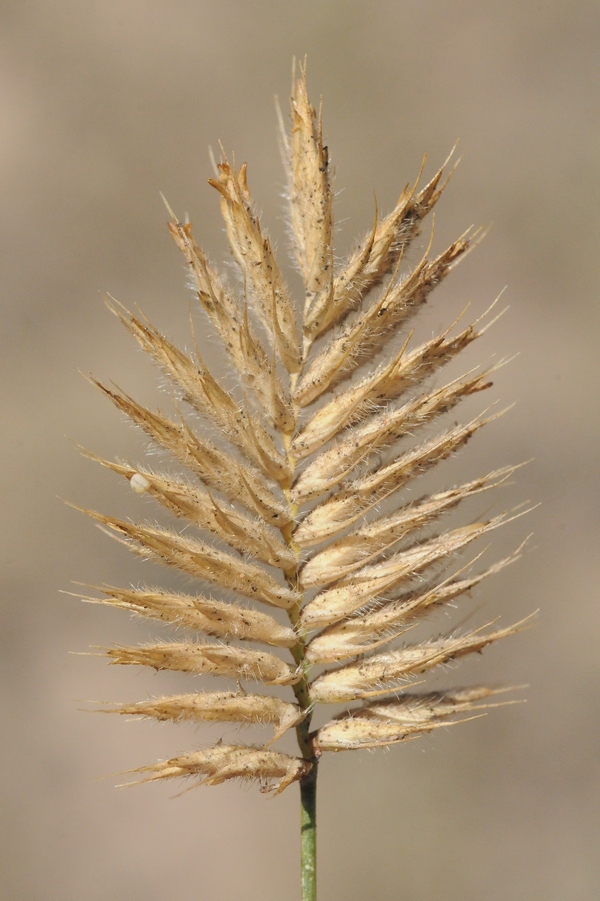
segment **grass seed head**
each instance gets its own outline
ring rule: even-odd
[[[94,601],[158,621],[186,634],[173,641],[106,650],[109,662],[200,676],[202,690],[114,706],[113,712],[163,721],[249,725],[270,729],[263,746],[220,743],[132,771],[142,783],[189,776],[198,784],[217,784],[233,778],[258,781],[263,790],[279,792],[293,782],[314,778],[321,753],[393,745],[497,705],[498,690],[484,687],[437,692],[413,691],[427,673],[519,631],[526,623],[411,641],[411,628],[441,606],[452,604],[517,558],[517,553],[484,569],[454,562],[465,548],[511,519],[504,515],[444,528],[442,516],[468,500],[498,487],[516,470],[510,466],[422,496],[406,492],[416,479],[449,458],[501,414],[485,415],[448,427],[442,417],[490,385],[491,368],[444,381],[440,372],[483,334],[489,325],[449,322],[439,334],[416,346],[408,326],[480,237],[467,232],[436,256],[430,246],[411,269],[407,254],[448,183],[448,161],[423,185],[422,170],[386,216],[379,213],[347,259],[335,263],[332,172],[321,114],[310,102],[303,68],[292,90],[290,128],[283,126],[281,143],[287,175],[292,258],[301,276],[304,295],[294,300],[249,192],[246,164],[237,168],[224,156],[211,183],[218,193],[231,254],[239,270],[241,288],[230,286],[196,241],[190,222],[181,222],[169,206],[169,230],[184,258],[200,310],[220,342],[237,384],[232,391],[196,352],[188,355],[140,315],[110,298],[107,306],[167,378],[178,414],[174,417],[144,407],[120,389],[94,383],[182,472],[159,472],[146,463],[112,462],[85,451],[87,456],[126,481],[142,503],[167,510],[177,525],[167,527],[85,511],[139,556],[170,567],[187,579],[185,592],[143,585],[135,588],[104,587]],[[322,704],[358,702],[324,725],[310,727]],[[290,728],[296,728],[300,756],[281,754],[270,747]],[[229,679],[232,689],[206,691],[209,676]],[[285,686],[288,698],[274,697],[268,686]],[[325,667],[316,677],[310,671],[316,663]]]

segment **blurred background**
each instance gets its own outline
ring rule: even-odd
[[[207,148],[222,146],[249,164],[250,186],[281,256],[287,245],[273,95],[287,108],[292,56],[307,57],[312,102],[323,96],[326,137],[336,174],[336,219],[340,257],[373,222],[374,195],[387,212],[428,153],[426,176],[432,176],[458,138],[462,162],[436,212],[435,252],[473,225],[493,226],[485,241],[435,293],[418,327],[424,334],[448,324],[470,302],[469,316],[482,314],[501,290],[510,310],[475,347],[470,361],[519,355],[498,373],[489,400],[516,408],[476,437],[460,457],[439,467],[432,483],[439,489],[503,465],[533,459],[494,499],[494,513],[528,500],[542,506],[494,536],[488,562],[508,554],[533,532],[520,561],[480,588],[474,602],[486,602],[478,620],[510,623],[540,608],[536,627],[447,674],[447,681],[524,684],[527,703],[494,711],[484,719],[382,752],[325,756],[320,779],[320,897],[324,901],[475,899],[479,901],[590,901],[599,897],[598,554],[598,245],[600,206],[598,194],[600,6],[582,2],[453,2],[449,0],[256,2],[71,0],[0,2],[2,238],[2,592],[3,898],[12,901],[289,900],[298,897],[297,788],[273,800],[234,784],[188,792],[174,801],[173,785],[115,791],[113,773],[218,740],[218,727],[198,731],[88,714],[89,701],[134,700],[191,686],[184,680],[106,665],[100,657],[77,656],[93,645],[145,641],[151,625],[70,597],[80,583],[168,582],[169,574],[135,560],[60,498],[125,517],[155,513],[116,478],[78,455],[77,442],[105,456],[141,459],[145,442],[77,371],[111,380],[153,408],[162,402],[157,375],[102,304],[104,291],[141,308],[157,326],[189,347],[189,299],[181,260],[166,231],[161,190],[179,215],[190,214],[197,237],[214,260],[228,260]],[[213,357],[217,344],[195,309],[196,329]],[[429,240],[426,228],[411,256],[416,261]],[[443,615],[433,628],[450,628]]]

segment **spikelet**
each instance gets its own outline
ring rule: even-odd
[[[304,70],[293,85],[290,132],[281,131],[287,175],[292,256],[304,284],[304,298],[295,305],[270,241],[253,207],[245,165],[238,168],[224,158],[210,183],[218,193],[232,256],[239,267],[241,288],[231,288],[196,243],[191,226],[170,213],[169,229],[188,266],[192,287],[235,372],[238,390],[230,391],[201,359],[178,348],[142,317],[110,299],[109,308],[163,372],[172,388],[178,413],[175,419],[143,407],[122,391],[94,382],[117,408],[188,474],[158,472],[148,466],[109,461],[84,452],[175,517],[181,528],[123,520],[92,511],[85,511],[141,557],[166,564],[188,577],[185,593],[151,586],[101,588],[103,597],[85,598],[168,624],[185,633],[170,641],[105,650],[109,662],[229,679],[237,690],[200,690],[115,706],[113,712],[163,721],[270,726],[274,734],[261,746],[220,743],[131,771],[143,782],[190,776],[199,784],[215,784],[234,778],[259,781],[263,789],[279,792],[292,782],[313,779],[322,752],[393,745],[490,706],[498,690],[482,687],[433,693],[410,690],[426,673],[521,630],[526,622],[411,642],[409,631],[433,610],[455,601],[517,558],[519,552],[478,572],[469,563],[452,573],[451,562],[470,544],[515,517],[505,514],[447,529],[438,525],[444,514],[468,499],[500,486],[516,469],[510,466],[410,501],[401,489],[461,449],[477,431],[501,415],[484,415],[449,428],[438,421],[464,399],[489,387],[492,368],[445,380],[440,372],[486,331],[481,319],[460,328],[457,322],[418,346],[404,329],[478,237],[464,234],[436,257],[428,249],[411,271],[407,264],[408,252],[448,181],[447,161],[427,184],[406,186],[392,212],[376,221],[345,262],[334,266],[333,179],[319,113],[310,105]],[[320,704],[363,702],[311,731],[311,721]],[[270,748],[289,728],[296,728],[300,754],[294,758]],[[271,685],[286,686],[288,700],[267,693]]]

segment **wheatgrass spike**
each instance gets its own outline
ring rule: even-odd
[[[499,487],[518,467],[508,465],[417,493],[414,480],[465,447],[470,438],[504,413],[485,410],[467,422],[439,423],[446,413],[458,414],[460,401],[488,388],[499,365],[475,367],[444,385],[440,369],[457,358],[498,318],[442,316],[440,328],[416,345],[411,323],[452,269],[478,244],[484,234],[469,229],[437,255],[432,252],[433,234],[413,262],[409,250],[452,176],[448,159],[421,188],[425,163],[387,215],[381,215],[376,200],[373,224],[345,260],[335,253],[333,178],[321,107],[310,102],[305,63],[293,77],[289,128],[282,127],[292,265],[301,283],[295,299],[249,195],[246,166],[222,156],[209,182],[217,192],[229,246],[241,278],[233,289],[196,242],[189,221],[180,221],[167,204],[170,233],[184,257],[190,282],[228,366],[225,371],[206,366],[207,348],[192,335],[192,353],[184,352],[139,314],[110,299],[108,305],[167,378],[176,414],[153,413],[120,390],[95,382],[116,407],[146,434],[166,461],[116,462],[87,455],[129,482],[131,501],[144,504],[146,494],[177,520],[177,529],[86,511],[137,556],[168,566],[187,581],[184,589],[104,586],[86,600],[154,620],[153,627],[173,629],[175,639],[104,650],[109,662],[194,675],[199,689],[112,707],[119,714],[222,728],[237,726],[267,727],[262,745],[225,744],[221,732],[212,745],[129,771],[141,783],[189,777],[193,786],[240,779],[277,794],[297,781],[300,793],[302,901],[316,901],[316,786],[319,759],[325,751],[371,749],[400,744],[447,724],[464,722],[504,703],[499,689],[484,687],[415,691],[430,673],[526,627],[528,619],[504,628],[454,629],[437,638],[425,629],[428,614],[465,604],[479,585],[518,558],[520,550],[476,573],[475,561],[455,563],[467,546],[523,513],[487,514],[479,521],[442,519],[465,500]],[[300,756],[279,753],[271,746],[294,728]],[[318,704],[342,704],[329,723]],[[211,676],[228,680],[231,684],[208,691]],[[244,683],[259,683],[259,691],[245,692]]]

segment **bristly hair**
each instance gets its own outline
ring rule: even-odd
[[[435,523],[464,500],[501,485],[517,468],[508,466],[436,493],[407,501],[402,489],[462,448],[477,431],[499,416],[485,414],[435,433],[430,426],[464,399],[490,387],[491,367],[429,387],[427,381],[483,334],[481,319],[458,331],[455,324],[416,347],[409,329],[386,357],[385,351],[425,305],[431,293],[477,241],[477,233],[463,235],[438,256],[425,255],[412,270],[406,270],[407,253],[448,182],[447,161],[428,183],[405,186],[392,212],[376,221],[343,264],[335,265],[332,175],[319,112],[310,105],[304,68],[292,86],[291,128],[280,135],[288,180],[289,221],[294,261],[304,283],[304,302],[296,304],[252,204],[245,164],[238,169],[224,157],[210,183],[217,190],[231,253],[241,272],[243,293],[229,286],[194,239],[191,225],[170,212],[169,231],[184,256],[197,298],[239,379],[238,398],[224,388],[199,355],[185,354],[142,317],[110,299],[109,308],[166,376],[180,405],[211,424],[212,439],[179,414],[171,418],[142,406],[121,390],[95,382],[109,399],[157,445],[189,472],[183,477],[89,455],[182,520],[182,530],[120,519],[86,510],[140,556],[172,567],[201,584],[187,593],[152,587],[102,587],[102,597],[86,598],[173,625],[180,633],[175,641],[106,650],[109,662],[230,678],[236,690],[200,691],[110,707],[115,712],[160,720],[253,724],[269,728],[263,746],[220,743],[131,771],[143,782],[191,775],[197,784],[215,784],[234,778],[258,781],[263,789],[277,792],[315,772],[318,759],[326,751],[382,747],[410,739],[498,704],[499,689],[480,686],[431,692],[414,690],[429,671],[521,630],[528,621],[411,641],[407,632],[441,605],[449,605],[517,558],[516,553],[476,573],[468,563],[449,575],[450,563],[470,544],[515,517],[512,513],[435,532]],[[310,723],[318,704],[359,702],[314,730]],[[296,758],[271,747],[289,728],[296,728],[300,752]],[[289,699],[269,695],[267,686],[288,686]]]

